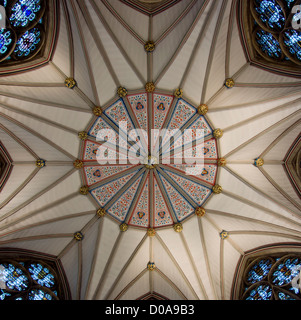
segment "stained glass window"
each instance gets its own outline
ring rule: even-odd
[[[53,288],[55,285],[55,280],[54,276],[49,269],[41,264],[40,263],[36,264],[35,265],[34,263],[29,266],[28,271],[30,272],[31,276],[39,285],[49,288]]]
[[[292,8],[294,5],[296,1],[294,0],[286,0],[284,1],[286,5],[288,8]]]
[[[45,0],[11,0],[13,1],[0,0],[0,5],[5,7],[7,17],[6,24],[6,29],[0,29],[0,62],[3,64],[10,62],[26,60],[33,57],[40,52],[45,39],[44,24],[46,12],[46,4]]]
[[[245,298],[245,300],[270,300],[272,296],[272,288],[267,284],[262,284],[255,286],[255,287],[248,291],[248,293]]]
[[[27,27],[31,25],[32,21],[41,19],[40,18],[40,13],[42,10],[42,0],[20,0],[15,3],[11,10],[11,14],[9,18],[10,22],[13,27],[23,27],[21,28]]]
[[[10,261],[0,262],[0,300],[57,300],[61,298],[59,292],[60,288],[58,279],[55,272],[47,263],[38,261],[14,261]]]
[[[289,52],[292,56],[301,61],[301,32],[291,29],[287,29],[283,34],[283,41]]]
[[[282,257],[276,256],[258,258],[253,261],[250,261],[247,267],[243,278],[242,293],[242,300],[301,300],[301,285],[300,281],[301,261],[301,256],[293,255],[286,255]]]
[[[0,52],[1,54],[5,54],[7,51],[9,47],[9,46],[12,42],[12,38],[11,31],[2,29],[0,29]]]
[[[0,29],[0,62],[8,58],[13,51],[17,38],[16,33],[11,29]]]
[[[259,281],[261,281],[266,277],[270,270],[272,265],[272,261],[269,259],[261,259],[263,260],[259,260],[258,263],[254,264],[254,266],[250,269],[248,273],[247,280],[250,283],[255,283]]]
[[[251,17],[250,21],[252,20],[250,27],[250,31],[252,32],[252,43],[258,55],[255,57],[261,61],[262,57],[268,62],[276,61],[278,70],[280,67],[279,63],[281,62],[283,66],[288,68],[301,65],[301,28],[295,27],[301,25],[301,12],[295,10],[295,6],[300,5],[300,0],[248,0],[250,5]]]
[[[41,42],[41,32],[39,28],[34,28],[30,30],[25,32],[18,40],[15,48],[14,53],[17,57],[27,57],[31,54],[35,52],[39,46]]]
[[[285,18],[284,14],[280,5],[275,2],[275,0],[256,0],[257,4],[255,8],[255,9],[258,14],[258,15],[262,22],[266,24],[269,28],[273,29],[277,28],[281,30],[284,27],[285,23]]]
[[[256,32],[256,40],[261,49],[263,53],[272,58],[277,58],[277,59],[281,58],[282,54],[282,51],[279,42],[275,39],[271,33],[263,31],[261,29]]]

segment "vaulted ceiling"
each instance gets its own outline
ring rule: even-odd
[[[145,1],[63,0],[58,2],[57,42],[48,62],[27,72],[3,73],[0,78],[0,140],[12,159],[13,169],[0,195],[0,248],[19,248],[53,255],[62,261],[73,299],[137,299],[149,293],[156,293],[170,299],[231,299],[238,263],[251,254],[270,250],[297,251],[301,240],[300,199],[298,192],[298,163],[300,156],[300,78],[260,69],[249,61],[240,35],[238,9],[239,0],[212,1],[204,0],[162,1],[161,8],[156,1],[154,15],[148,15],[153,8]],[[79,136],[80,132],[88,132],[99,117],[93,112],[100,106],[105,113],[120,97],[117,93],[120,87],[126,88],[128,96],[149,95],[144,86],[150,82],[155,84],[154,94],[175,99],[167,116],[169,120],[180,99],[196,110],[202,104],[208,105],[208,112],[203,116],[212,130],[206,140],[216,139],[218,159],[223,158],[225,162],[215,159],[206,161],[216,168],[215,184],[222,188],[212,193],[213,186],[204,181],[211,194],[202,205],[206,215],[191,214],[181,221],[182,230],[173,228],[177,218],[151,233],[148,229],[129,224],[127,229],[120,230],[121,222],[112,214],[97,214],[100,206],[91,193],[81,194],[79,189],[87,184],[84,169],[92,165],[84,161],[87,137]],[[171,189],[165,189],[164,197],[168,210],[174,211]],[[112,204],[117,203],[128,190],[123,188],[110,195]],[[134,195],[134,201],[138,202],[143,188],[125,184]],[[172,192],[178,196],[189,194],[189,190],[174,186]],[[116,171],[113,166],[106,174],[105,182],[111,182]],[[66,78],[75,78],[76,86],[72,89],[66,87]],[[159,205],[155,200],[148,210],[149,218]],[[155,45],[154,51],[146,51],[145,44],[151,40]],[[224,81],[229,78],[234,79],[234,87],[227,88]],[[149,184],[158,176],[154,173],[157,169],[150,169]],[[253,161],[258,158],[265,160],[263,166],[255,166]],[[223,137],[215,137],[213,131],[222,128]],[[121,169],[114,179],[126,179]],[[181,97],[174,96],[175,91],[180,88],[184,91]],[[45,160],[47,165],[36,166],[39,159]],[[79,239],[73,236],[78,232],[84,237]],[[148,189],[148,201],[153,198]],[[292,175],[286,173],[291,167]]]

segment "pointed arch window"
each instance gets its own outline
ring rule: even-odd
[[[273,71],[295,76],[296,75],[300,76],[301,72],[301,0],[248,0],[239,2],[239,12],[240,16],[239,21],[242,34],[242,39],[247,57],[255,65]]]
[[[29,252],[8,252],[4,249],[4,253],[0,251],[0,300],[67,300],[70,298],[70,294],[66,280],[61,266],[59,261],[53,257]]]
[[[301,286],[300,282],[301,260],[301,255],[292,253],[290,254],[273,254],[254,258],[247,261],[242,277],[239,300],[301,300]]]
[[[0,75],[6,75],[18,72],[18,73],[37,68],[47,63],[51,60],[55,48],[56,42],[58,36],[59,24],[58,20],[59,4],[58,0],[0,0],[1,12],[5,11],[6,18],[5,21],[5,28],[0,29]]]
[[[0,0],[0,5],[5,6],[6,16],[6,29],[0,29],[0,60],[1,64],[10,61],[18,61],[30,58],[38,54],[42,47],[45,38],[44,25],[46,5],[45,0],[14,0],[10,1]]]

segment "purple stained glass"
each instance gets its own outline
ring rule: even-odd
[[[23,57],[28,57],[29,55],[37,50],[38,46],[41,41],[41,33],[39,29],[40,28],[34,28],[24,33],[24,35],[20,37],[17,43],[16,47],[14,51],[15,55],[20,58]]]

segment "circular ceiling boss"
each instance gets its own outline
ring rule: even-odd
[[[215,194],[213,189],[216,184],[218,167],[218,143],[216,135],[216,129],[212,128],[205,112],[200,112],[200,106],[195,106],[185,100],[182,94],[177,96],[174,91],[169,94],[156,89],[150,93],[147,87],[133,93],[124,88],[121,96],[119,87],[116,100],[112,104],[101,107],[102,113],[94,114],[94,118],[85,131],[85,139],[81,139],[82,149],[82,185],[88,188],[86,194],[91,196],[96,206],[106,211],[106,215],[112,218],[120,225],[154,230],[158,228],[173,227],[196,215],[197,209],[203,207],[211,196]]]

